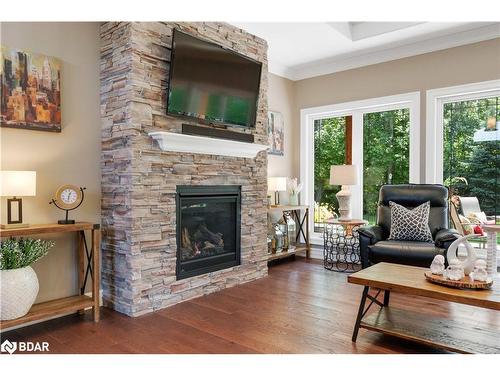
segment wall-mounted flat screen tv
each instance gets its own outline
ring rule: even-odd
[[[170,77],[168,88],[167,110],[168,114],[192,117],[206,123],[210,123],[251,127],[255,126],[262,64],[256,61],[217,45],[189,35],[178,30],[174,30]]]

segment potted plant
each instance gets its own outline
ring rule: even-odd
[[[37,275],[30,265],[42,258],[54,244],[54,242],[37,239],[27,238],[10,238],[0,242],[0,320],[9,320],[18,318],[27,314],[36,299],[39,289],[39,285]]]
[[[303,188],[303,184],[302,183],[298,184],[298,182],[297,178],[293,178],[288,180],[288,185],[289,201],[289,205],[298,205],[298,195],[302,189]]]

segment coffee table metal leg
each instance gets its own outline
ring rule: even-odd
[[[364,314],[364,309],[369,289],[369,287],[365,285],[362,295],[355,324],[353,333],[352,337],[352,341],[356,343],[358,332],[359,332],[360,324]]]
[[[388,306],[389,305],[390,297],[390,290],[385,290],[384,295],[384,306]]]

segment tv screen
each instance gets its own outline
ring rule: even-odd
[[[178,30],[174,31],[167,109],[168,114],[186,116],[200,119],[205,122],[250,127],[255,126],[257,105],[262,64],[251,59],[217,45],[189,35]]]

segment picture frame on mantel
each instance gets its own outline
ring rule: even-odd
[[[61,132],[61,59],[45,55],[12,48],[2,45],[0,49],[0,83],[2,87],[0,101],[0,126],[8,128]]]
[[[268,146],[269,144],[268,154],[282,156],[284,155],[284,123],[283,116],[280,112],[274,111],[268,111]]]

